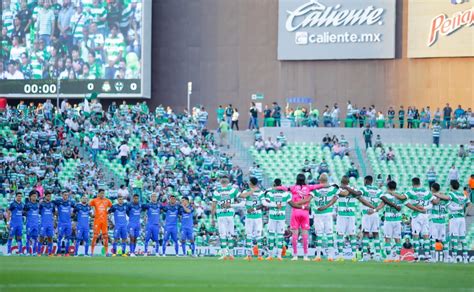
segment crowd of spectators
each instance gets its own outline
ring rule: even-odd
[[[133,194],[138,194],[142,202],[147,201],[151,193],[157,193],[164,205],[169,194],[174,194],[178,197],[188,196],[195,206],[196,228],[202,227],[202,220],[209,215],[211,198],[219,177],[224,175],[229,176],[234,184],[241,189],[246,187],[241,168],[232,164],[231,157],[218,145],[213,133],[199,122],[199,109],[193,109],[193,114],[181,113],[174,113],[171,108],[157,107],[154,111],[150,111],[145,101],[131,105],[125,103],[118,105],[114,102],[106,109],[95,99],[72,105],[63,99],[60,108],[56,109],[49,100],[42,104],[21,102],[15,107],[9,107],[0,114],[1,133],[0,140],[0,200],[5,199],[9,202],[17,191],[27,194],[33,190],[38,190],[41,199],[46,191],[52,192],[54,198],[67,190],[76,201],[84,194],[92,198],[97,194],[98,189],[105,189],[107,197],[115,199],[119,194],[130,200]],[[126,170],[123,179],[118,179],[114,170],[98,158],[105,156],[107,161],[118,161]],[[72,159],[77,161],[71,175],[65,178],[60,174],[65,171],[67,162]],[[208,222],[205,224],[207,236],[198,240],[209,240],[217,232]],[[138,147],[130,142],[137,138],[141,139]]]
[[[258,130],[259,126],[270,127],[280,127],[285,122],[286,126],[297,127],[366,127],[367,125],[371,128],[431,128],[438,125],[446,129],[452,128],[463,129],[468,129],[474,126],[474,114],[471,108],[464,109],[460,104],[454,111],[448,102],[443,109],[438,108],[434,111],[428,106],[421,108],[414,106],[410,106],[407,108],[400,106],[397,112],[393,107],[389,107],[385,115],[381,110],[377,110],[374,104],[368,107],[358,107],[347,101],[346,116],[342,116],[341,109],[337,102],[331,107],[326,104],[321,114],[319,109],[315,107],[298,106],[293,108],[288,105],[283,110],[276,101],[270,105],[265,105],[263,109],[259,109],[253,101],[249,109],[249,130]],[[238,124],[239,115],[234,119],[233,114],[238,110],[230,104],[226,108],[220,105],[216,111],[216,115],[219,122],[223,120],[227,122],[230,127],[236,120]],[[263,119],[263,123],[259,123],[259,118]]]
[[[3,0],[2,19],[3,24],[0,36],[0,79],[85,79],[89,80],[98,79],[131,79],[140,78],[141,41],[142,29],[142,0],[90,0],[86,1],[70,0]]]

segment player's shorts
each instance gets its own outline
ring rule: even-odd
[[[401,222],[399,221],[385,221],[383,226],[384,236],[385,238],[389,238],[400,239],[401,237]]]
[[[34,238],[39,236],[39,225],[27,225],[26,228],[27,236],[32,237]]]
[[[126,240],[128,236],[127,227],[128,226],[122,225],[120,226],[115,226],[114,231],[114,239],[117,240],[119,239]]]
[[[268,232],[271,233],[283,235],[285,231],[286,227],[286,223],[285,220],[279,220],[269,219],[268,226]]]
[[[365,213],[362,217],[362,230],[363,232],[374,233],[378,233],[380,230],[380,217],[375,213],[370,215],[366,214]]]
[[[165,225],[164,241],[167,242],[170,238],[174,241],[176,242],[178,239],[178,230],[176,226],[172,226],[166,227]]]
[[[466,236],[466,223],[465,218],[451,218],[449,221],[449,234],[452,236]]]
[[[412,217],[411,225],[412,229],[412,233],[416,235],[429,235],[429,216],[426,214],[419,214],[419,215],[413,218]]]
[[[147,225],[146,230],[146,238],[151,239],[156,242],[158,241],[159,237],[159,225]]]
[[[134,238],[138,238],[140,235],[140,225],[130,224],[128,226],[129,236]]]
[[[49,237],[49,238],[53,237],[54,233],[54,226],[52,225],[44,225],[46,226],[41,226],[40,233],[41,237]]]
[[[336,232],[341,235],[355,235],[355,217],[353,216],[337,216],[336,223]]]
[[[308,230],[310,229],[309,218],[309,212],[300,210],[298,209],[293,209],[292,212],[290,221],[290,225],[291,229],[295,229],[296,230],[300,228],[303,230]]]
[[[263,225],[263,223],[262,218],[246,218],[245,221],[245,230],[247,238],[250,238],[257,239],[262,237]]]
[[[100,233],[104,236],[108,236],[108,228],[107,221],[94,221],[94,226],[93,231],[95,236],[99,235]]]
[[[23,224],[12,224],[10,225],[9,236],[12,237],[20,237],[22,236],[23,228]]]
[[[59,224],[58,227],[58,233],[59,237],[64,237],[67,239],[71,238],[72,232],[72,225],[70,224]]]
[[[446,228],[447,228],[446,224],[440,223],[436,223],[430,222],[430,235],[433,240],[439,240],[443,242],[447,241],[446,240]]]
[[[181,240],[194,240],[193,228],[182,228],[181,231]]]
[[[227,216],[223,217],[217,217],[219,236],[222,238],[229,238],[233,236],[234,234],[234,221],[232,216]]]
[[[315,231],[317,235],[329,234],[333,234],[333,217],[331,213],[327,213],[329,214],[316,214],[314,217],[314,223]]]
[[[88,240],[89,238],[89,226],[77,226],[77,232],[76,236],[77,240]]]

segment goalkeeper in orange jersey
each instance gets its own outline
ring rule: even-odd
[[[105,192],[103,189],[99,189],[98,194],[96,198],[90,201],[90,206],[94,209],[95,217],[94,216],[93,233],[94,231],[92,245],[91,256],[93,256],[94,252],[95,245],[98,237],[100,233],[102,234],[103,242],[106,253],[106,256],[108,256],[108,209],[112,207],[112,203],[109,199],[105,198]]]

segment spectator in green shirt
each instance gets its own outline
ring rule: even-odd
[[[217,123],[220,124],[220,122],[224,119],[224,115],[225,111],[223,107],[221,106],[223,105],[219,105],[217,109],[216,108]]]

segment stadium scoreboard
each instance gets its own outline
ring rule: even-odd
[[[88,7],[93,2],[86,0],[72,1],[73,9],[79,15],[76,20],[85,22],[73,25],[74,31],[69,35],[74,41],[74,45],[69,45],[67,50],[60,55],[56,55],[56,59],[51,58],[53,47],[63,46],[65,41],[53,42],[38,49],[38,43],[45,40],[34,31],[34,19],[30,31],[23,37],[18,38],[14,33],[5,36],[0,36],[0,95],[9,98],[53,98],[58,96],[66,98],[82,98],[94,92],[99,94],[101,98],[151,98],[151,46],[152,16],[152,1],[146,0],[124,0],[120,2],[121,16],[116,23],[99,18],[106,15],[109,3],[105,1],[99,1],[99,7]],[[7,27],[12,24],[8,23],[9,17],[14,19],[17,15],[21,15],[21,7],[12,5],[9,9],[0,9],[2,16],[0,23],[0,27]],[[90,36],[88,42],[82,39],[76,40],[76,31],[78,26],[83,26],[83,30],[88,30]],[[44,8],[37,6],[29,6],[30,11],[33,15]],[[75,63],[72,51],[78,49],[81,59]],[[93,23],[96,27],[103,26],[97,32],[89,31]],[[112,28],[115,23],[118,33],[112,35]],[[84,12],[81,17],[78,11],[79,4]],[[94,57],[88,61],[87,56],[91,51]],[[120,51],[120,58],[114,59],[117,55],[118,46]],[[100,10],[103,15],[93,15]],[[58,68],[58,60],[64,64]],[[74,22],[74,13],[70,22]],[[85,74],[94,70],[94,74]],[[67,62],[74,63],[68,67]],[[41,58],[39,63],[37,55]]]

